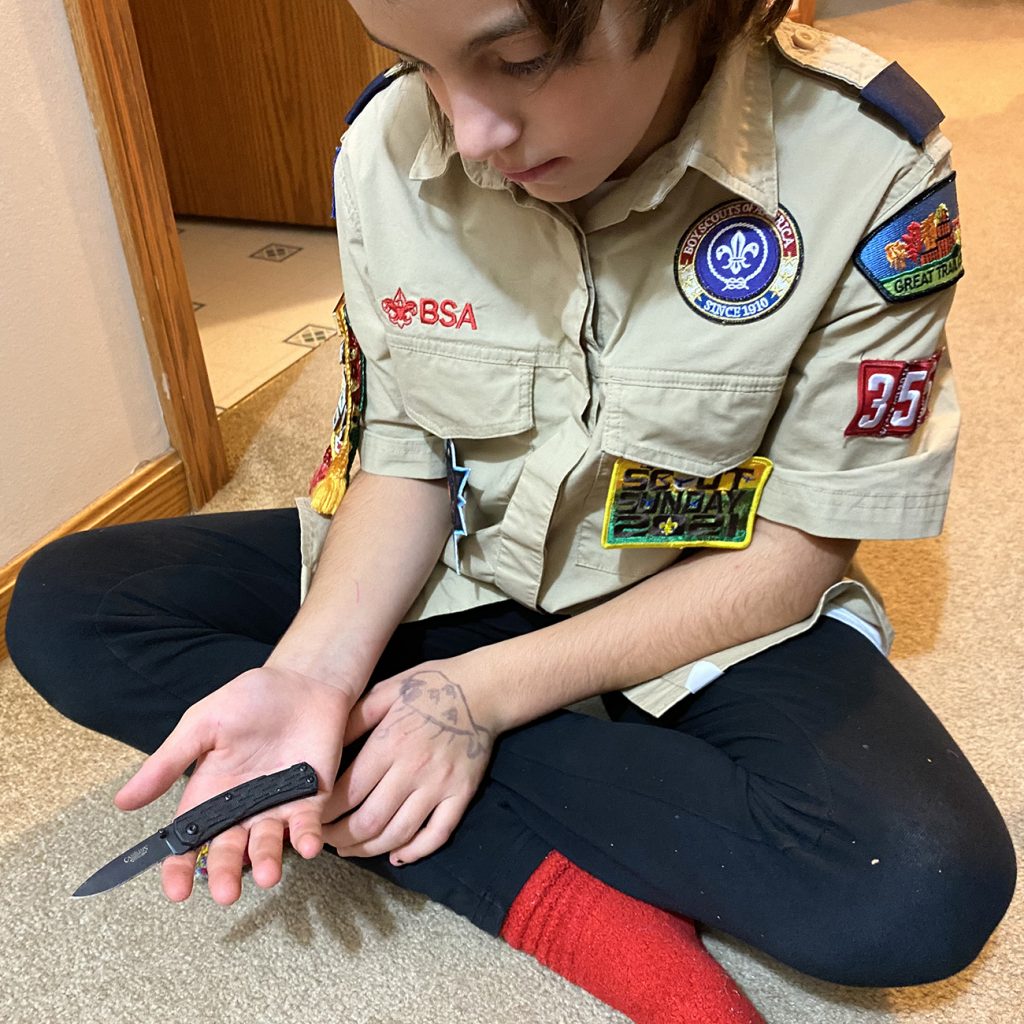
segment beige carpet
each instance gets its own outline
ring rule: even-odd
[[[4,784],[0,790],[0,861],[2,868],[0,1019],[11,1024],[69,1023],[132,1024],[143,1020],[302,1024],[571,1024],[625,1019],[443,908],[401,891],[345,862],[288,860],[284,884],[268,894],[249,886],[235,908],[220,909],[204,894],[178,907],[162,900],[154,874],[99,899],[72,902],[67,896],[97,865],[173,815],[175,794],[135,816],[116,813],[110,798],[141,760],[133,751],[62,721],[5,662],[0,665],[0,709]],[[1024,378],[1021,338],[1024,309],[1011,232],[1024,223],[1021,183],[1024,153],[1024,5],[957,0],[918,0],[899,4],[819,2],[820,13],[844,13],[825,24],[893,57],[928,85],[948,114],[947,132],[955,140],[968,270],[953,318],[952,343],[967,418],[947,532],[937,541],[865,545],[865,560],[887,593],[900,636],[894,658],[944,720],[992,790],[1019,844],[1024,818],[1020,760],[1022,717],[1024,526],[1015,470],[1024,437],[1017,393]],[[858,991],[815,983],[735,943],[713,937],[708,942],[773,1024],[1006,1024],[1024,1019],[1024,929],[1019,898],[979,960],[954,980],[911,990]],[[287,504],[307,483],[337,399],[333,344],[312,354],[230,414],[225,427],[236,477],[207,511]]]

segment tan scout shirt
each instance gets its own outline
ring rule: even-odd
[[[850,42],[804,28],[798,43],[788,22],[770,45],[737,45],[722,58],[679,136],[590,203],[561,207],[536,200],[486,166],[440,150],[430,130],[420,76],[405,76],[373,100],[346,136],[336,170],[337,217],[349,316],[366,358],[366,411],[360,464],[375,474],[436,478],[445,476],[444,439],[454,439],[460,462],[471,469],[459,576],[450,545],[408,617],[416,619],[507,598],[553,613],[576,613],[677,561],[679,549],[605,548],[600,540],[612,470],[618,456],[685,475],[712,477],[757,454],[774,462],[758,514],[826,538],[905,538],[932,535],[942,528],[959,417],[946,355],[934,367],[928,419],[906,435],[846,434],[852,416],[870,424],[876,392],[859,392],[862,361],[924,362],[941,351],[953,288],[911,302],[889,304],[851,260],[858,243],[900,209],[951,173],[948,141],[935,129],[919,148],[893,123],[861,106],[847,83],[862,87],[889,63]],[[731,216],[756,207],[775,219],[783,208],[802,256],[780,272],[786,294],[770,310],[739,310],[748,320],[724,323],[698,313],[684,297],[677,272],[683,245],[705,216],[728,203]],[[848,579],[830,588],[809,620],[629,689],[630,699],[657,715],[743,658],[806,629],[824,612],[875,628],[886,651],[893,635],[881,605],[862,583]],[[302,503],[306,587],[327,524]],[[919,413],[930,395],[921,385],[904,396]]]

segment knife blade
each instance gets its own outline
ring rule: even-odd
[[[290,801],[314,795],[319,789],[316,771],[307,763],[301,762],[284,770],[256,778],[218,794],[177,817],[152,835],[115,858],[88,878],[72,895],[77,898],[96,895],[120,885],[160,862],[168,856],[182,854],[198,848],[227,829],[260,812]]]

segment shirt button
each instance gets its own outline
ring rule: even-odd
[[[817,33],[809,27],[804,26],[796,29],[793,36],[794,43],[799,49],[810,50],[816,47],[818,40]]]

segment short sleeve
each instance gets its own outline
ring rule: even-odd
[[[335,188],[338,239],[349,323],[365,358],[365,412],[359,448],[360,466],[370,473],[419,479],[437,479],[447,476],[442,441],[412,421],[407,414],[393,370],[393,362],[368,283],[369,277],[358,210],[353,197],[344,145],[335,164]]]
[[[952,180],[948,168],[937,167],[907,195],[883,209],[874,227],[858,247],[791,366],[780,402],[762,443],[762,452],[775,466],[765,489],[758,514],[820,536],[886,540],[931,536],[941,531],[952,473],[960,416],[944,330],[959,274],[959,222],[943,225],[943,237],[956,231],[955,252],[938,256],[888,248],[893,265],[887,294],[877,270],[861,266],[866,243],[874,243],[885,259],[886,246],[901,245],[900,238],[913,236],[914,216],[949,220],[949,190]],[[917,261],[935,259],[936,277],[913,273]],[[938,260],[944,260],[951,283],[944,282]],[[898,292],[913,287],[923,294],[913,298]]]

